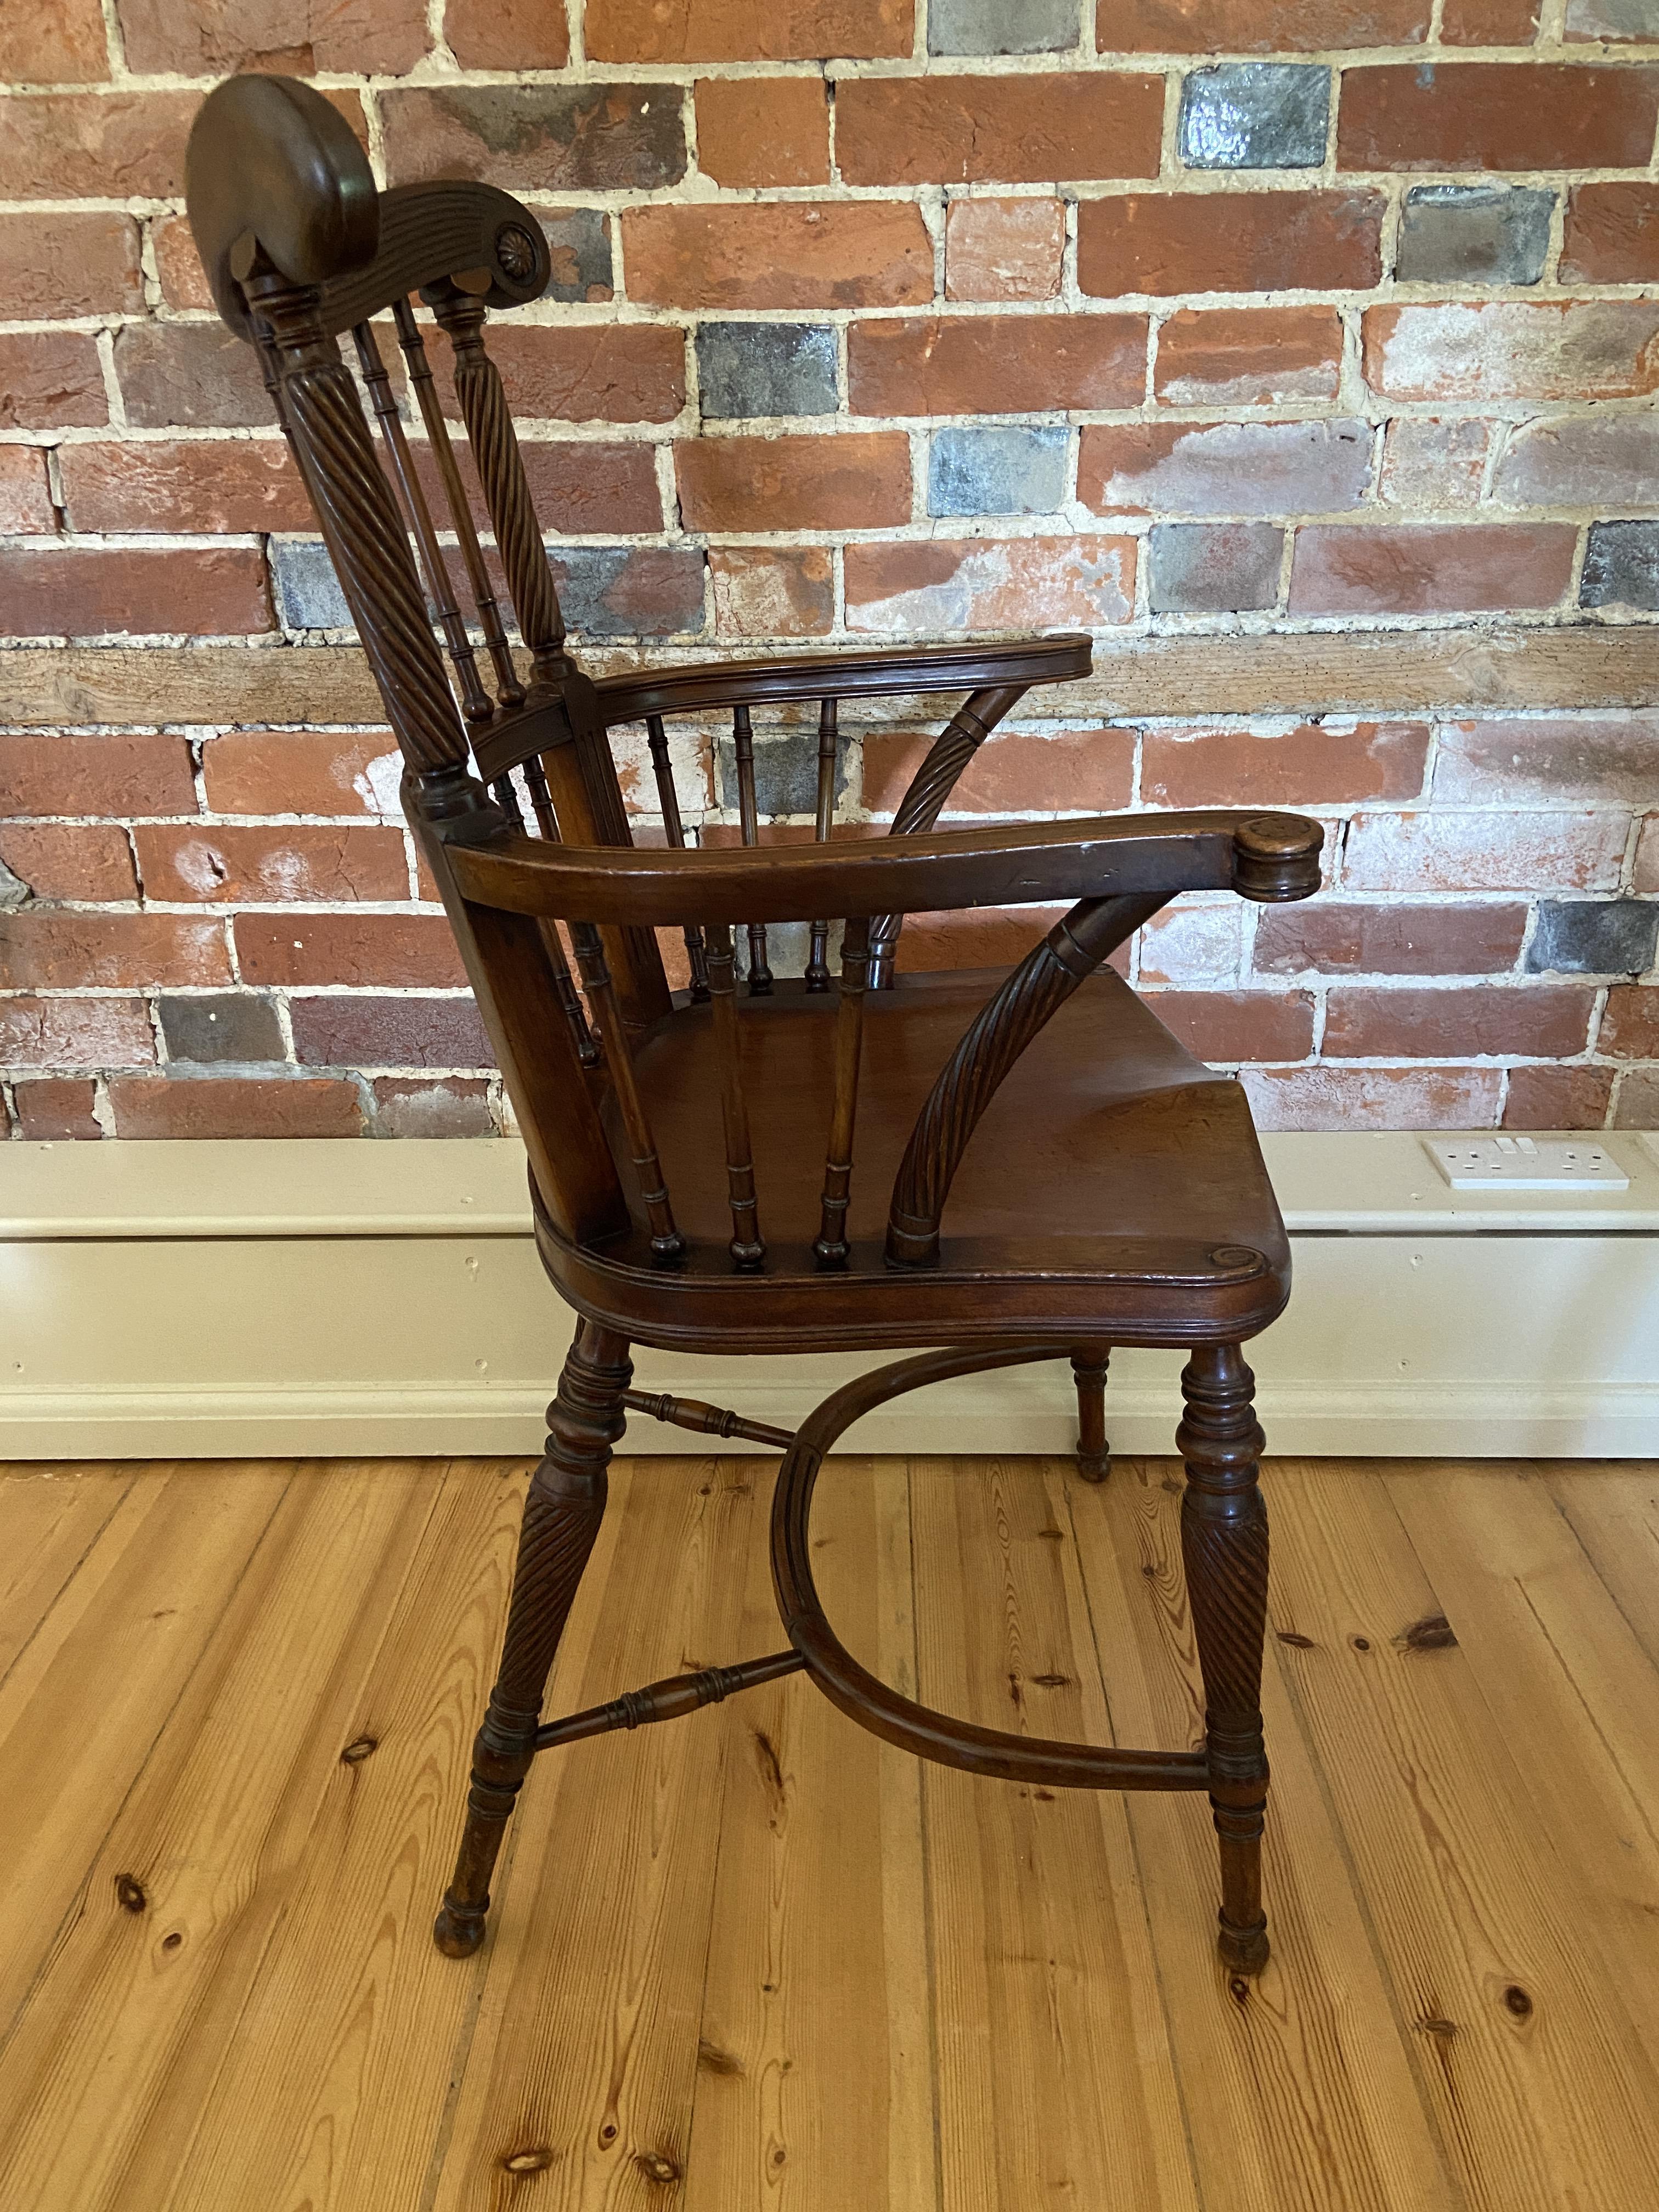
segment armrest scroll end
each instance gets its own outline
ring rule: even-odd
[[[1293,902],[1314,895],[1321,885],[1320,855],[1325,836],[1321,823],[1296,815],[1273,813],[1249,817],[1235,829],[1233,844],[1233,888],[1240,896],[1263,903]]]

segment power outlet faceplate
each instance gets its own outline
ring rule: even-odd
[[[1611,1192],[1628,1189],[1630,1177],[1607,1152],[1592,1139],[1531,1139],[1522,1135],[1486,1138],[1424,1139],[1424,1148],[1454,1190],[1470,1191],[1500,1185],[1508,1190],[1574,1191],[1589,1187]]]

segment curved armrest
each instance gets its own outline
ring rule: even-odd
[[[826,914],[853,916],[1126,896],[1168,898],[1187,890],[1231,889],[1256,902],[1300,900],[1317,890],[1323,832],[1318,823],[1297,816],[1216,811],[1107,817],[813,847],[721,848],[712,850],[575,848],[512,835],[475,846],[450,845],[447,857],[462,896],[487,907],[558,919],[647,927],[814,920]]]
[[[629,672],[598,679],[594,686],[606,726],[675,713],[813,699],[890,696],[908,692],[1027,686],[1087,676],[1092,665],[1092,642],[1085,634],[1068,634],[1006,641],[933,647],[896,647]]]

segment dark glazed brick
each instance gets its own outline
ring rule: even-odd
[[[1595,523],[1591,526],[1580,597],[1584,606],[1621,605],[1648,611],[1659,611],[1659,522],[1624,520]]]
[[[1172,523],[1155,526],[1151,534],[1150,605],[1153,612],[1224,612],[1270,608],[1277,603],[1284,532],[1272,525]]]
[[[939,57],[1060,52],[1076,46],[1079,34],[1079,0],[930,0],[928,20],[928,52]]]
[[[702,632],[705,625],[704,581],[705,557],[702,551],[675,549],[604,547],[550,550],[549,557],[565,617],[572,629],[589,636],[659,636]]]
[[[1066,463],[1070,432],[1063,427],[984,426],[951,426],[933,432],[930,447],[927,509],[933,516],[1053,514],[1064,503]]]
[[[336,629],[350,628],[353,621],[325,546],[319,541],[274,542],[270,548],[276,611],[283,627],[290,629]]]
[[[606,302],[614,296],[614,277],[608,221],[604,210],[592,209],[538,210],[538,218],[548,242],[551,260],[551,275],[543,298],[568,302]]]
[[[1618,899],[1607,902],[1547,901],[1540,903],[1534,936],[1524,963],[1528,973],[1550,972],[1615,975],[1640,975],[1654,965],[1659,932],[1659,905],[1631,899]]]
[[[699,325],[696,341],[702,416],[714,420],[834,414],[837,407],[836,331],[832,325],[713,322]]]
[[[287,1057],[275,1007],[269,1000],[234,993],[198,997],[161,997],[157,1006],[169,1060],[195,1063],[232,1061],[244,1063],[281,1062]]]
[[[1485,283],[1530,286],[1540,280],[1547,252],[1555,194],[1548,190],[1492,185],[1428,185],[1412,188],[1407,195],[1395,273],[1400,282]]]
[[[297,996],[289,1002],[296,1059],[311,1066],[469,1069],[494,1066],[495,1059],[475,1004],[470,997],[343,995]]]
[[[1182,88],[1178,142],[1180,158],[1187,167],[1200,169],[1267,169],[1318,167],[1325,160],[1331,87],[1330,70],[1316,65],[1244,62],[1194,70],[1187,76]]]
[[[678,182],[687,167],[679,88],[672,85],[612,82],[585,85],[482,86],[407,88],[381,94],[389,182],[396,184],[432,177],[466,176],[515,191],[654,189]]]
[[[763,819],[780,816],[813,816],[817,803],[817,733],[793,732],[774,738],[758,732],[754,747],[757,811]],[[733,742],[727,737],[716,748],[716,768],[720,805],[735,814],[739,804]],[[846,786],[848,748],[838,750],[836,773],[836,799],[839,804]]]

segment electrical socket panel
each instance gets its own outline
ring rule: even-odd
[[[1424,1148],[1454,1191],[1472,1191],[1499,1186],[1507,1190],[1544,1192],[1579,1190],[1623,1191],[1629,1188],[1630,1176],[1602,1146],[1589,1139],[1547,1139],[1503,1135],[1488,1138],[1435,1138],[1424,1139]]]

